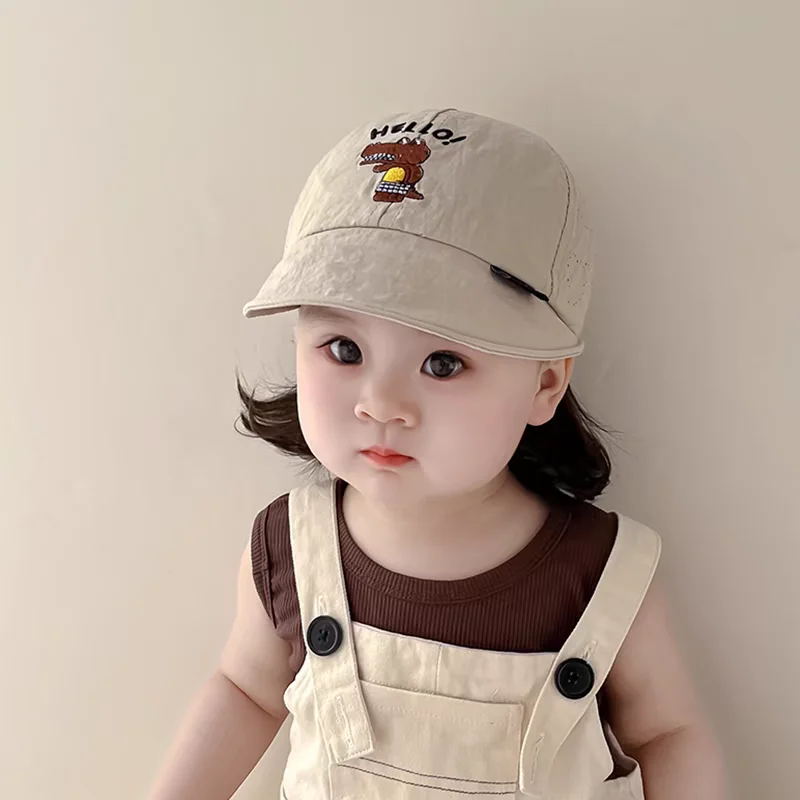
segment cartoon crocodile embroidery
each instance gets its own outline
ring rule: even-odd
[[[361,154],[362,160],[358,166],[374,164],[373,171],[377,173],[385,173],[375,190],[373,200],[377,202],[400,202],[407,198],[417,200],[425,199],[423,195],[416,190],[416,184],[422,179],[424,172],[420,165],[427,160],[431,152],[424,140],[418,137],[412,140],[408,137],[404,137],[393,143],[373,143],[365,147]]]

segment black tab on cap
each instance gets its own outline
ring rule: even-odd
[[[498,266],[491,264],[490,269],[493,274],[500,279],[505,281],[520,290],[533,295],[539,299],[549,303],[549,297],[543,293],[535,289],[525,282]]]

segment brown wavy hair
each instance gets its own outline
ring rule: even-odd
[[[587,412],[570,386],[551,420],[540,426],[528,425],[509,464],[510,471],[522,485],[549,502],[556,503],[572,499],[591,501],[597,498],[610,484],[612,464],[602,437],[612,434]],[[297,389],[294,383],[272,386],[262,398],[246,386],[241,376],[237,373],[237,385],[241,408],[238,420],[247,435],[262,439],[284,454],[300,459],[312,473],[322,467],[310,450],[301,430],[297,405]]]

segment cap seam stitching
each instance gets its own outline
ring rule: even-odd
[[[550,272],[550,289],[548,293],[551,296],[554,290],[555,279],[554,276],[555,265],[561,251],[572,202],[572,185],[570,180],[569,173],[560,157],[559,162],[562,168],[567,186],[567,200],[564,220],[558,242],[551,265]]]
[[[384,218],[392,207],[394,204],[387,204],[385,208],[381,212],[376,223],[376,227],[382,227],[381,224]],[[457,110],[449,108],[447,109],[442,109],[435,112],[427,124],[433,125],[433,124],[440,115],[448,111]]]

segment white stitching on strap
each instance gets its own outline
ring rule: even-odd
[[[348,752],[352,754],[355,749],[350,723],[344,705],[341,695],[337,694],[335,698],[335,708],[339,724],[344,732],[344,736],[346,740]]]
[[[590,661],[591,657],[595,650],[598,644],[597,640],[591,640],[584,649],[582,653],[582,658],[587,661]]]

